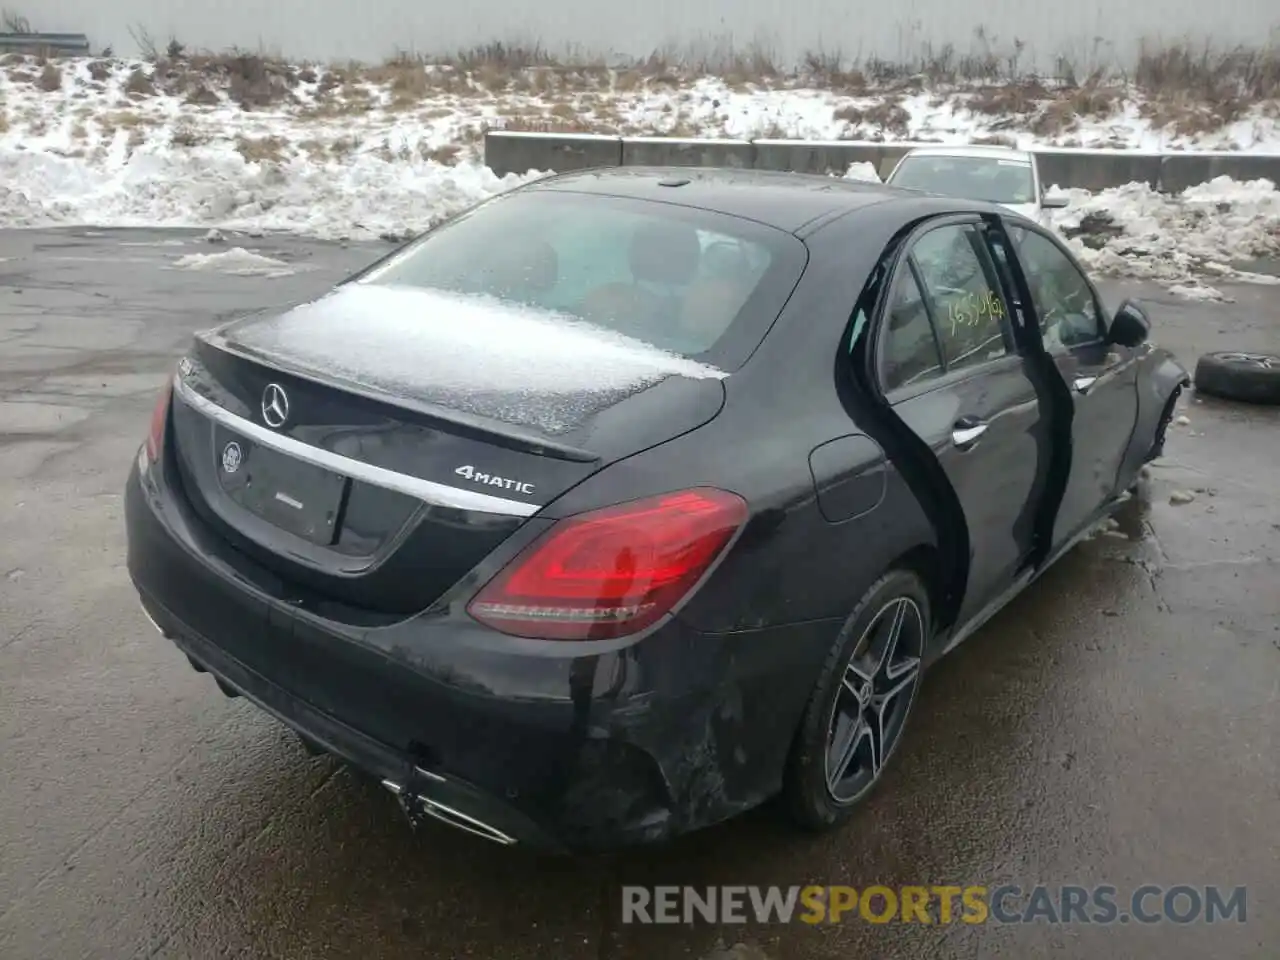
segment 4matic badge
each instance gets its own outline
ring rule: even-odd
[[[465,465],[455,469],[455,474],[465,479],[479,484],[511,490],[527,495],[533,495],[535,488],[533,484],[493,475],[478,471],[471,465]]]

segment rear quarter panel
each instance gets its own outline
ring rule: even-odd
[[[1179,388],[1190,385],[1189,373],[1166,348],[1153,345],[1140,359],[1137,381],[1138,411],[1133,437],[1122,465],[1119,489],[1126,489],[1136,478],[1156,438],[1160,423],[1170,399]]]
[[[712,485],[742,495],[751,507],[750,521],[726,558],[677,615],[702,632],[735,632],[819,620],[843,622],[870,584],[909,549],[933,543],[933,529],[903,478],[869,437],[844,446],[844,451],[865,451],[864,456],[818,457],[823,477],[815,478],[810,455],[817,448],[841,438],[858,437],[865,433],[837,391],[837,377],[845,375],[842,346],[852,308],[883,247],[873,222],[867,225],[871,242],[834,250],[832,244],[810,244],[810,262],[803,279],[751,361],[725,380],[726,401],[718,417],[698,429],[609,466],[554,503],[554,515],[574,513],[614,502],[697,485]],[[857,485],[866,476],[865,488],[883,492],[870,508],[837,512],[823,516],[815,479],[827,487]],[[886,243],[900,220],[889,218],[881,225]]]

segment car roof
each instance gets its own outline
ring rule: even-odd
[[[937,145],[912,148],[905,156],[925,156],[959,158],[985,158],[1030,164],[1035,159],[1031,152],[998,145]]]
[[[746,218],[792,233],[845,212],[893,201],[912,202],[919,194],[879,183],[812,174],[706,167],[634,167],[597,168],[556,175],[530,183],[520,190],[583,193],[665,202]]]

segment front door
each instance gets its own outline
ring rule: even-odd
[[[880,387],[899,418],[934,451],[963,508],[970,546],[968,582],[958,621],[964,623],[1007,589],[1033,547],[1035,513],[1047,475],[1049,448],[1048,424],[1024,357],[1016,353],[1005,304],[980,232],[974,223],[952,221],[920,234],[896,269],[877,341]]]
[[[1100,508],[1118,493],[1119,474],[1134,433],[1138,414],[1137,351],[1107,342],[1105,316],[1092,285],[1055,238],[1037,230],[1014,228],[1011,232],[1029,286],[1045,347],[1074,398],[1071,469],[1052,537],[1057,547],[1082,531],[1097,516]]]

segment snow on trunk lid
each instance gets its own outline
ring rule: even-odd
[[[640,340],[563,315],[483,296],[472,296],[425,289],[355,283],[273,318],[252,318],[225,331],[226,339],[266,358],[314,368],[340,380],[382,393],[442,406],[555,435],[568,432],[592,414],[667,378],[724,379],[725,371],[660,349]]]

